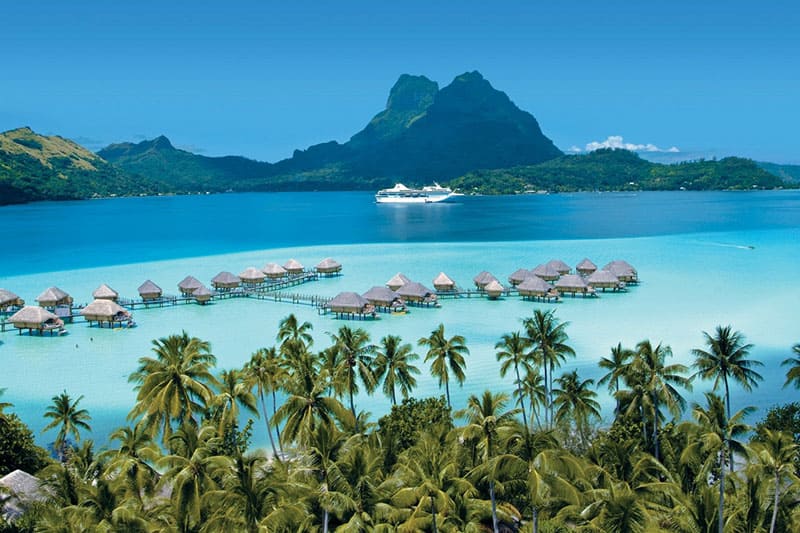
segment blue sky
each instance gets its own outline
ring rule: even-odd
[[[424,74],[444,86],[460,73],[476,69],[520,106],[536,116],[546,134],[563,150],[621,135],[626,143],[679,148],[681,156],[739,154],[763,160],[800,163],[800,34],[800,9],[790,2],[686,1],[617,2],[487,2],[483,1],[327,2],[188,2],[31,1],[5,3],[0,13],[0,131],[28,124],[39,132],[70,137],[94,149],[111,142],[134,141],[165,134],[178,146],[209,155],[239,154],[271,162],[291,155],[293,149],[333,139],[344,142],[384,106],[389,89],[401,73]]]

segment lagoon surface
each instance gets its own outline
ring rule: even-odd
[[[754,347],[751,356],[764,362],[764,382],[752,395],[735,390],[734,408],[752,404],[762,409],[799,398],[796,389],[782,389],[785,373],[779,364],[800,339],[798,320],[800,247],[800,191],[744,192],[593,193],[504,197],[460,197],[455,203],[422,205],[377,205],[369,193],[258,193],[40,203],[0,208],[0,235],[4,244],[0,264],[0,287],[14,291],[30,303],[48,286],[57,285],[85,303],[99,283],[106,283],[130,298],[148,277],[173,294],[179,281],[189,273],[206,283],[222,269],[238,273],[246,267],[295,258],[310,267],[329,255],[344,264],[343,276],[300,286],[299,292],[333,295],[345,289],[363,292],[400,271],[427,285],[442,270],[466,288],[476,273],[487,269],[503,281],[514,270],[559,258],[573,265],[586,256],[601,266],[613,259],[625,259],[637,268],[643,283],[624,294],[601,294],[599,299],[565,298],[560,304],[536,304],[513,298],[492,302],[477,299],[443,300],[441,309],[416,309],[404,316],[381,315],[381,320],[350,323],[367,329],[375,342],[391,332],[413,343],[443,322],[448,335],[464,334],[470,349],[465,387],[452,389],[454,405],[460,408],[468,395],[487,389],[512,391],[511,378],[500,379],[493,346],[502,334],[516,330],[535,307],[556,308],[558,317],[569,322],[568,333],[578,355],[563,370],[577,369],[584,378],[602,375],[596,364],[618,342],[631,346],[644,339],[671,345],[675,361],[691,365],[690,349],[702,346],[702,332],[726,323],[743,332]],[[138,328],[127,330],[96,329],[82,323],[68,325],[69,335],[61,337],[20,336],[13,332],[0,333],[0,388],[7,388],[3,398],[37,432],[46,424],[42,415],[52,396],[66,389],[72,396],[85,395],[81,405],[91,411],[95,440],[102,445],[111,431],[122,423],[136,396],[126,379],[156,338],[184,331],[210,341],[220,369],[242,366],[258,347],[273,345],[279,320],[290,313],[313,323],[317,348],[327,347],[328,335],[344,323],[304,306],[253,300],[224,300],[204,307],[195,305],[135,311]],[[371,398],[361,395],[356,406],[378,416],[389,410],[389,401],[378,393]],[[418,396],[438,394],[438,388],[421,359]],[[707,385],[697,383],[689,400],[699,400]],[[611,401],[603,390],[600,396],[609,418]],[[254,444],[263,445],[264,435],[256,428]],[[42,445],[54,436],[36,434]]]

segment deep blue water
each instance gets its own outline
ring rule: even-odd
[[[800,226],[800,191],[773,191],[765,192],[681,192],[591,193],[489,197],[460,197],[453,203],[421,205],[375,205],[371,193],[355,192],[285,193],[258,193],[191,196],[127,198],[74,202],[46,202],[0,208],[0,237],[3,243],[0,277],[30,273],[199,256],[278,247],[387,242],[474,242],[635,237],[702,232],[774,229]]]

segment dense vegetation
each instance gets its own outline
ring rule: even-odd
[[[761,378],[744,337],[729,327],[718,327],[694,353],[693,369],[672,362],[670,346],[645,340],[630,348],[617,345],[599,363],[606,373],[597,384],[573,371],[555,375],[573,353],[565,324],[551,312],[536,310],[519,331],[506,334],[495,345],[499,371],[514,394],[487,391],[451,412],[449,388],[463,382],[470,353],[462,337],[447,335],[442,325],[417,342],[431,373],[445,390],[445,398],[413,399],[419,358],[411,344],[391,335],[374,344],[364,329],[340,326],[324,349],[314,351],[310,323],[300,323],[292,314],[281,322],[276,345],[258,350],[242,368],[215,372],[215,358],[208,343],[184,333],[157,340],[130,378],[139,394],[129,416],[131,425],[115,431],[108,449],[96,454],[92,442],[80,438],[92,419],[66,392],[55,396],[45,415],[57,431],[54,447],[57,459],[37,474],[47,486],[46,501],[32,506],[9,530],[52,532],[91,531],[324,531],[475,531],[755,532],[796,531],[800,528],[800,487],[795,407],[773,409],[747,442],[746,410],[730,412],[731,384],[753,391]],[[396,405],[376,424],[354,402],[361,389],[370,394],[380,390]],[[616,400],[612,426],[600,430],[596,387],[607,387]],[[713,388],[701,403],[687,406],[683,396],[696,380],[711,381]],[[800,385],[800,343],[787,361],[787,384]],[[269,435],[271,458],[246,446],[254,431]],[[253,418],[242,429],[237,425],[241,412]]]

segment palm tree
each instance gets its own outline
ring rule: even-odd
[[[73,401],[65,390],[64,392],[51,398],[52,403],[43,416],[52,421],[43,428],[42,433],[58,426],[60,427],[54,443],[54,447],[63,461],[64,456],[66,440],[70,434],[74,437],[76,442],[80,442],[80,429],[91,431],[91,426],[87,423],[92,419],[87,410],[83,409],[78,409],[78,405],[83,398],[83,394]]]
[[[566,343],[568,336],[566,332],[567,322],[560,322],[555,316],[555,310],[544,311],[536,309],[533,316],[522,320],[526,333],[534,348],[534,356],[537,362],[543,369],[544,373],[546,390],[545,423],[550,425],[553,421],[553,385],[555,368],[560,366],[561,362],[565,361],[567,356],[575,356],[574,350]]]
[[[297,318],[294,314],[290,314],[280,322],[277,336],[277,340],[284,344],[288,341],[302,341],[307,347],[311,347],[313,343],[313,339],[310,333],[313,329],[313,325],[306,321],[300,324]]]
[[[515,332],[508,334],[504,334],[501,341],[495,344],[497,362],[503,361],[500,368],[500,375],[504,378],[509,370],[513,366],[516,377],[516,389],[517,401],[521,408],[525,427],[528,428],[529,422],[525,409],[522,379],[520,373],[520,367],[524,368],[526,376],[533,371],[530,362],[531,355],[529,350],[531,346],[530,340],[522,336],[520,332]]]
[[[215,416],[218,420],[218,431],[221,437],[230,428],[236,426],[239,416],[239,406],[257,416],[258,412],[255,397],[252,393],[252,388],[245,378],[244,372],[236,369],[222,371],[218,380],[218,393],[212,400],[211,404],[216,410]]]
[[[488,390],[483,393],[481,399],[472,394],[468,399],[466,408],[456,413],[456,417],[467,419],[468,423],[461,431],[464,441],[477,441],[478,447],[482,452],[483,468],[477,470],[484,471],[496,454],[500,431],[511,424],[519,410],[503,411],[509,399],[508,395],[504,393],[494,394]],[[494,533],[498,533],[497,508],[495,494],[495,477],[493,469],[489,469],[488,476],[492,515],[492,520]]]
[[[8,402],[0,402],[0,417],[1,419],[4,415],[4,409],[13,407],[13,404],[12,404]],[[5,393],[6,389],[4,388],[0,388],[0,396],[1,396]]]
[[[620,390],[620,378],[624,376],[627,366],[634,357],[634,351],[622,347],[621,342],[615,347],[611,347],[611,358],[602,357],[599,364],[602,369],[609,371],[597,382],[597,386],[608,385],[608,390],[616,399],[615,416],[620,415],[620,403],[619,398],[616,398],[616,393]]]
[[[331,335],[333,346],[341,357],[340,366],[334,379],[341,379],[343,385],[349,396],[350,408],[354,419],[358,419],[353,397],[359,390],[358,383],[359,379],[366,389],[368,393],[372,393],[376,387],[376,381],[373,369],[373,357],[376,347],[370,343],[369,334],[361,328],[352,329],[348,326],[341,326],[335,335]]]
[[[270,420],[274,418],[277,411],[277,403],[276,394],[288,378],[288,374],[282,364],[275,347],[262,348],[253,353],[244,368],[246,382],[251,389],[255,385],[260,401],[267,431],[275,458],[279,457],[270,426]],[[264,397],[266,392],[272,393],[272,416],[268,413]],[[276,433],[280,444],[280,431],[276,424]]]
[[[119,442],[117,449],[109,450],[100,455],[109,460],[106,472],[118,474],[124,482],[129,495],[135,496],[141,504],[144,495],[151,492],[159,476],[153,466],[160,456],[158,448],[153,441],[151,436],[146,430],[144,423],[140,421],[133,428],[127,427],[120,428],[111,434],[111,440]]]
[[[781,365],[791,367],[787,372],[786,377],[786,381],[784,385],[784,388],[792,382],[796,388],[800,388],[800,342],[792,347],[793,357],[784,360]],[[0,404],[0,412],[2,412],[2,404]]]
[[[206,409],[213,396],[211,386],[217,383],[210,370],[216,364],[216,358],[210,351],[210,344],[195,337],[189,337],[185,331],[180,335],[174,335],[153,341],[155,357],[143,357],[139,359],[139,368],[130,376],[129,381],[136,383],[137,402],[127,418],[132,419],[143,416],[152,432],[156,434],[161,431],[164,444],[168,443],[173,431],[171,423],[197,425],[196,416],[201,415]]]
[[[445,384],[448,407],[451,407],[449,384],[451,376],[462,386],[465,379],[465,364],[464,356],[469,354],[464,337],[459,334],[447,339],[445,335],[444,325],[440,324],[436,329],[432,331],[430,336],[418,339],[418,345],[428,347],[424,362],[432,361],[431,368],[431,374],[439,379],[439,386]]]
[[[376,381],[384,380],[383,391],[391,400],[393,405],[397,405],[395,390],[398,385],[404,399],[408,398],[410,394],[416,386],[415,374],[420,374],[419,369],[411,362],[419,358],[409,343],[403,344],[399,336],[389,335],[382,338],[374,362],[374,373]]]
[[[598,394],[591,389],[595,380],[589,379],[581,381],[576,370],[571,372],[565,373],[555,381],[560,387],[553,390],[555,413],[555,423],[568,423],[569,419],[574,420],[581,444],[585,446],[590,418],[600,419],[600,405],[595,399]]]
[[[541,408],[546,405],[546,388],[543,375],[531,367],[531,371],[527,372],[521,383],[521,391],[515,391],[515,394],[521,393],[525,398],[527,398],[538,428],[542,430],[542,423],[539,414]]]
[[[800,452],[800,446],[794,442],[791,434],[765,429],[760,440],[753,444],[753,449],[756,454],[758,470],[771,477],[774,484],[774,498],[773,509],[770,524],[770,533],[774,533],[776,527],[781,487],[800,484],[800,478],[795,474],[796,461]]]

